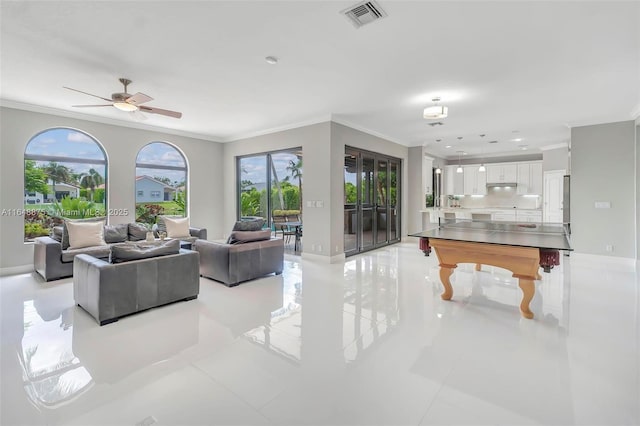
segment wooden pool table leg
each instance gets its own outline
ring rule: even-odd
[[[535,292],[535,288],[534,281],[530,279],[519,278],[519,286],[522,290],[523,294],[522,300],[520,306],[520,310],[523,317],[529,319],[533,319],[534,315],[532,311],[529,309],[529,305],[533,297]]]
[[[475,271],[481,271],[481,264],[477,263],[475,265]]]
[[[443,300],[450,300],[453,294],[453,290],[449,279],[453,272],[453,268],[445,266],[440,266],[440,278],[444,288],[444,292],[440,295]]]

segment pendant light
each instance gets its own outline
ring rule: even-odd
[[[458,151],[459,160],[457,170],[456,168],[456,173],[463,173],[463,168],[461,167],[461,163],[460,159],[462,151]]]
[[[484,165],[483,161],[482,161],[480,166],[478,170],[478,172],[486,172],[486,167]],[[478,135],[482,138],[486,135],[484,134],[483,134]],[[483,153],[482,145],[481,148],[481,157]]]

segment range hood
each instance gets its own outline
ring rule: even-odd
[[[518,183],[514,182],[491,182],[493,183],[488,183],[486,184],[487,188],[496,187],[516,187]]]

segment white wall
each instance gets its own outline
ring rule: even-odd
[[[146,130],[141,130],[53,115],[1,107],[0,112],[0,209],[23,209],[24,150],[29,140],[40,131],[54,127],[69,127],[85,131],[101,143],[107,152],[109,163],[108,177],[109,181],[108,209],[128,209],[130,215],[110,217],[110,223],[127,223],[135,220],[135,160],[140,148],[152,141],[165,141],[176,145],[187,157],[190,173],[189,195],[198,194],[193,199],[189,196],[189,212],[193,226],[206,227],[211,235],[221,234],[222,209],[222,147],[220,143]],[[0,216],[0,268],[5,272],[22,269],[33,263],[33,245],[23,243],[23,216]]]
[[[635,139],[636,161],[636,233],[636,259],[640,260],[640,117],[638,117],[635,122]]]
[[[633,121],[620,122],[572,128],[571,133],[571,206],[572,246],[577,252],[631,258],[635,258],[636,220],[636,173],[635,130]],[[610,202],[611,209],[596,209],[594,204],[597,200]],[[613,253],[605,250],[605,245],[613,245]]]
[[[408,234],[413,234],[422,230],[422,213],[419,212],[425,208],[425,191],[424,182],[425,180],[423,166],[423,148],[420,146],[408,148],[408,158],[406,163],[407,173],[407,180],[404,186],[404,193],[407,198],[408,196],[407,205],[408,210],[407,215],[407,230]]]
[[[546,150],[543,151],[543,171],[561,170],[565,170],[565,172],[569,173],[569,155],[568,146],[558,148]]]

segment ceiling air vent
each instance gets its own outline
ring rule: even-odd
[[[441,126],[445,124],[442,122],[430,122],[432,123],[428,123],[428,125],[433,127],[437,126]]]
[[[385,13],[375,1],[364,1],[342,11],[340,12],[348,18],[356,28],[360,27],[387,16],[386,11]]]

